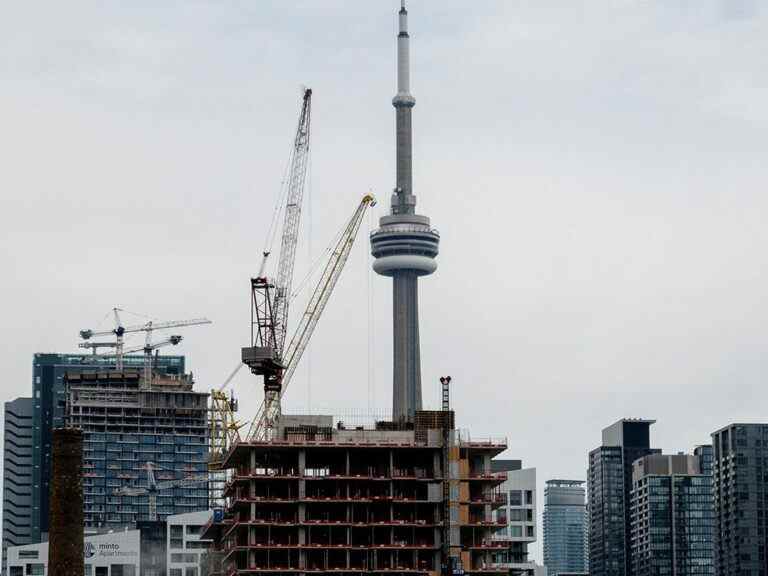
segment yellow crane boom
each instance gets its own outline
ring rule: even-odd
[[[267,395],[249,429],[246,440],[264,440],[275,425],[281,410],[281,399],[298,365],[347,261],[365,214],[367,208],[375,205],[376,201],[372,194],[366,194],[359,203],[334,248],[305,310],[298,327],[285,352],[279,377],[281,381],[279,393],[273,396]]]

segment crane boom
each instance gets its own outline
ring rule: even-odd
[[[159,322],[156,323],[151,321],[142,324],[125,327],[120,326],[111,330],[97,332],[90,330],[84,330],[80,331],[80,337],[86,340],[95,337],[115,335],[119,332],[123,334],[127,333],[144,332],[150,332],[154,330],[159,330],[173,328],[209,324],[213,322],[206,318],[196,318],[194,319],[177,321]]]
[[[154,330],[163,330],[173,328],[209,324],[213,323],[208,318],[198,318],[186,320],[159,322],[150,321],[143,324],[130,326],[126,327],[122,325],[122,321],[119,314],[120,308],[114,308],[115,328],[108,331],[95,331],[88,329],[79,331],[82,339],[87,340],[93,337],[97,337],[113,335],[116,337],[115,348],[115,354],[116,368],[119,372],[123,370],[123,357],[126,352],[124,349],[124,335],[127,333],[146,332],[145,346],[131,351],[146,350],[151,346],[151,336]],[[105,345],[100,343],[87,344],[80,347],[93,347]],[[151,373],[148,367],[147,372],[151,380]]]
[[[335,287],[347,261],[363,219],[366,209],[375,204],[375,198],[370,194],[366,194],[363,198],[350,219],[334,248],[303,315],[298,328],[287,349],[284,358],[284,367],[281,377],[281,388],[275,396],[266,395],[257,415],[252,422],[247,436],[247,440],[263,440],[274,425],[280,414],[280,401],[298,365],[329,299]]]
[[[286,337],[289,305],[298,239],[302,204],[306,178],[310,146],[311,101],[312,89],[305,89],[302,103],[302,107],[291,156],[280,253],[277,272],[275,298],[275,325],[273,346],[278,358],[282,357]]]

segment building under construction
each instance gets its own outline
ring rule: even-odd
[[[145,381],[142,371],[129,369],[104,371],[68,371],[65,376],[67,417],[68,425],[84,431],[83,455],[85,528],[98,529],[134,526],[137,521],[150,520],[155,515],[161,520],[170,515],[209,509],[208,487],[206,483],[175,487],[157,492],[152,502],[149,494],[119,495],[120,490],[146,488],[148,484],[147,462],[151,463],[159,485],[207,473],[208,442],[207,393],[194,391],[191,375],[154,373],[151,385]]]
[[[262,442],[239,442],[229,454],[224,464],[234,472],[224,492],[229,504],[223,522],[209,525],[207,537],[215,537],[223,556],[222,575],[330,571],[350,573],[391,573],[434,574],[446,571],[476,573],[505,573],[507,568],[493,565],[493,556],[509,544],[493,535],[506,521],[494,521],[492,512],[503,505],[506,497],[498,490],[506,475],[491,472],[491,459],[506,449],[506,441],[472,441],[455,430],[453,411],[417,411],[413,424],[399,425],[383,421],[369,428],[346,429],[333,423],[331,417],[283,417],[273,439]]]

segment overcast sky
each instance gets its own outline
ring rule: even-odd
[[[653,443],[669,452],[688,450],[731,421],[767,420],[768,166],[768,5],[758,0],[411,0],[416,188],[419,212],[430,216],[442,235],[438,272],[420,283],[424,404],[438,406],[440,375],[452,374],[458,422],[477,436],[507,436],[510,456],[538,469],[540,483],[551,477],[584,478],[588,451],[599,444],[601,428],[624,416],[654,418]],[[33,352],[76,352],[78,329],[110,326],[104,317],[114,305],[161,320],[209,316],[213,326],[187,329],[180,347],[201,388],[217,387],[236,364],[249,332],[249,277],[256,273],[296,123],[302,84],[314,88],[312,156],[297,281],[342,226],[363,193],[371,189],[381,200],[374,217],[385,214],[394,180],[395,1],[300,0],[273,2],[4,2],[0,28],[0,244],[3,398],[30,394]],[[391,281],[371,273],[367,240],[374,218],[366,222],[347,268],[315,334],[311,351],[286,394],[285,409],[357,413],[391,409]],[[243,370],[233,384],[244,414],[253,413],[262,395],[260,384]]]

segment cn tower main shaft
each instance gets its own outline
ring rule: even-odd
[[[408,24],[408,14],[403,0],[399,14],[397,93],[392,102],[396,112],[396,184],[391,201],[391,214],[380,218],[380,228],[371,234],[371,251],[376,260],[373,267],[377,274],[393,277],[393,419],[397,421],[410,420],[422,405],[418,305],[418,277],[433,273],[438,268],[434,258],[438,255],[439,235],[430,225],[429,217],[415,214],[416,199],[412,186],[412,112],[416,99],[410,94],[410,62]]]

